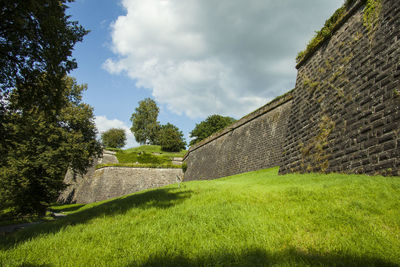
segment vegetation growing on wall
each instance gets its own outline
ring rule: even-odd
[[[368,0],[366,6],[364,10],[363,23],[364,25],[367,29],[370,35],[373,32],[376,27],[376,26],[382,6],[381,0]]]
[[[352,7],[356,0],[347,0],[343,6],[337,10],[335,12],[325,23],[321,30],[317,31],[315,35],[308,44],[305,50],[298,53],[296,60],[297,63],[300,63],[307,55],[311,53],[327,38],[331,37],[335,28],[340,24],[346,15],[348,10]],[[381,0],[362,0],[366,2],[366,5],[364,9],[364,24],[368,31],[368,32],[372,32],[375,27],[378,18],[380,13],[381,7]]]
[[[328,115],[323,115],[318,126],[318,131],[315,137],[311,139],[309,143],[305,145],[302,142],[300,145],[300,149],[302,156],[302,164],[306,167],[307,171],[316,171],[325,172],[329,166],[328,159],[329,155],[327,151],[328,145],[328,138],[330,134],[331,134],[335,127],[335,123]]]

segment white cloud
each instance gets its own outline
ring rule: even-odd
[[[98,130],[100,134],[112,128],[121,128],[125,130],[126,135],[127,139],[127,143],[125,147],[123,148],[129,148],[139,146],[134,137],[134,136],[130,130],[130,128],[123,122],[117,119],[110,120],[104,116],[96,116],[95,119],[95,123]]]
[[[173,0],[123,0],[122,4],[128,14],[119,17],[112,25],[112,50],[118,57],[108,59],[102,66],[112,74],[125,73],[137,82],[137,86],[152,90],[152,94],[159,103],[167,105],[168,109],[178,114],[184,113],[190,117],[203,117],[214,113],[239,117],[266,103],[270,99],[294,87],[296,74],[295,65],[296,52],[303,49],[315,30],[319,29],[331,13],[342,4],[344,0],[288,0],[284,1],[268,0],[253,0],[249,1],[231,0],[187,0],[183,1]]]

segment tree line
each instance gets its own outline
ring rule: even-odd
[[[154,100],[147,98],[139,102],[139,106],[135,110],[130,119],[132,123],[131,131],[134,135],[137,142],[141,144],[160,145],[163,151],[178,152],[186,148],[186,143],[182,132],[174,125],[170,123],[163,125],[160,124],[157,120],[159,112],[159,108]],[[205,139],[209,136],[230,125],[236,121],[234,118],[214,114],[214,115],[209,116],[203,121],[197,124],[193,130],[190,133],[191,140],[189,144],[191,146],[196,144]],[[101,134],[102,143],[105,147],[118,148],[124,147],[126,143],[126,137],[124,129],[117,128],[113,128]]]

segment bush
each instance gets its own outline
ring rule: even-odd
[[[114,128],[102,133],[101,137],[103,145],[106,147],[115,148],[121,148],[125,146],[126,142],[126,137],[124,129],[121,129]]]
[[[182,168],[183,173],[185,173],[187,170],[187,164],[188,163],[184,162],[183,161]]]

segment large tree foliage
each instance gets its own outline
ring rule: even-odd
[[[158,132],[160,128],[160,124],[157,120],[159,109],[155,101],[149,98],[147,98],[139,102],[139,106],[135,110],[131,117],[132,125],[131,130],[134,135],[137,142],[141,144],[150,144],[154,145],[158,144],[157,138],[158,136]]]
[[[96,130],[94,126],[92,108],[81,102],[81,93],[85,86],[78,86],[74,80],[66,77],[67,73],[78,66],[71,56],[74,45],[82,40],[87,31],[76,22],[69,20],[65,13],[69,0],[0,0],[0,137],[0,168],[0,208],[10,207],[18,214],[43,213],[46,206],[50,201],[54,200],[63,186],[62,180],[68,167],[80,172],[85,171],[93,156],[99,153],[100,146],[95,139]]]
[[[4,159],[1,166],[0,181],[0,208],[12,209],[16,215],[27,214],[44,213],[49,203],[56,200],[60,192],[64,188],[63,179],[68,168],[80,173],[85,173],[91,162],[92,156],[98,156],[101,152],[101,147],[96,138],[97,131],[94,123],[92,107],[81,102],[81,92],[86,89],[86,85],[77,85],[73,78],[66,77],[63,81],[63,100],[65,104],[56,116],[49,116],[38,107],[20,110],[19,105],[22,96],[18,93],[24,88],[20,88],[11,93],[5,113],[7,120],[3,124],[8,134],[7,139],[2,141],[7,145],[6,153],[2,155]]]
[[[105,147],[116,148],[121,148],[125,146],[126,142],[126,138],[125,129],[113,128],[106,131],[101,134],[102,143]]]
[[[165,151],[174,152],[178,152],[186,148],[186,144],[183,137],[183,133],[175,126],[173,124],[167,123],[166,125],[162,125],[159,132],[158,136],[158,140],[162,150]]]
[[[203,121],[198,124],[197,123],[195,127],[190,133],[190,137],[193,138],[190,143],[191,146],[203,140],[209,136],[230,125],[236,121],[234,118],[221,116],[222,115],[212,115],[208,117]]]
[[[74,46],[77,42],[82,40],[87,31],[75,21],[70,21],[69,16],[65,16],[66,3],[74,0],[0,0],[0,79],[1,97],[6,97],[11,90],[19,90],[20,104],[31,106],[35,105],[44,110],[48,109],[52,110],[56,107],[61,108],[63,104],[63,88],[61,80],[66,74],[77,66],[76,61],[70,57]],[[42,79],[41,73],[47,73],[46,80]]]

